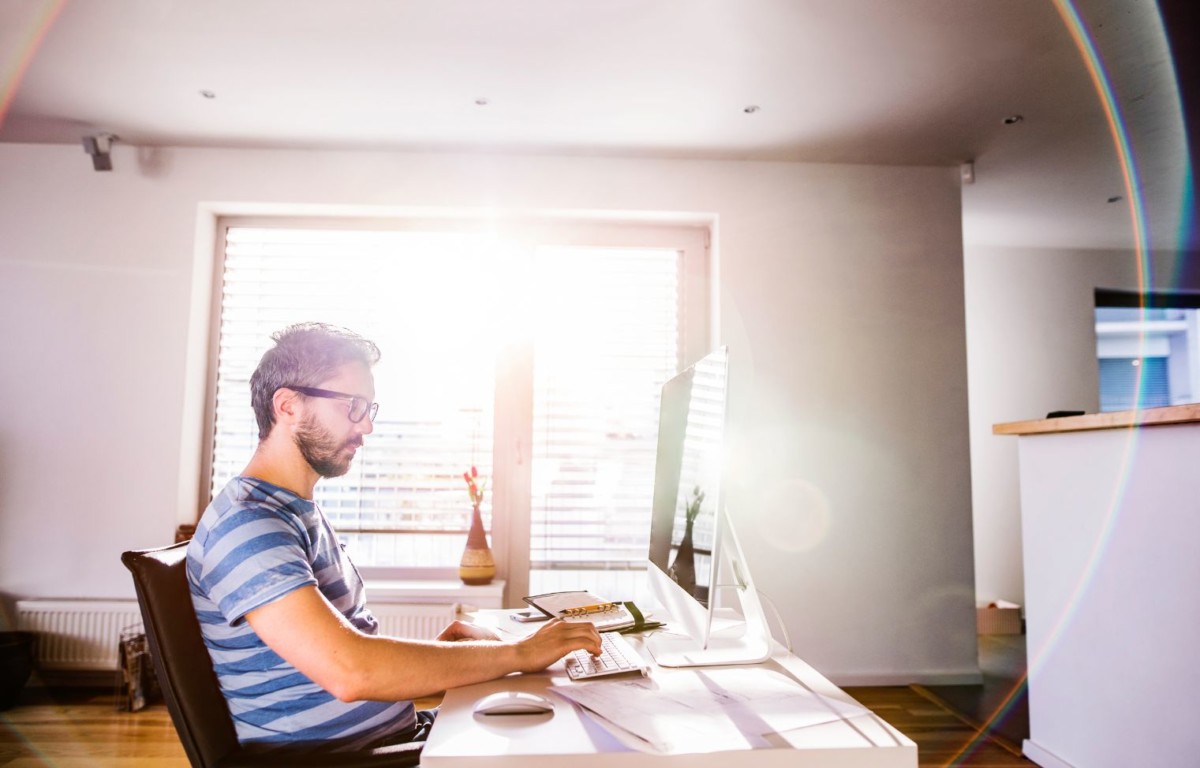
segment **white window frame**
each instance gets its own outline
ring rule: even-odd
[[[195,478],[181,489],[180,522],[193,524],[208,503],[213,437],[212,433],[225,229],[230,226],[269,226],[461,231],[486,231],[532,246],[666,248],[678,250],[682,257],[680,296],[680,368],[707,354],[716,335],[716,263],[710,252],[715,217],[691,214],[646,217],[557,213],[530,215],[420,210],[369,214],[325,208],[302,211],[271,207],[248,210],[239,207],[202,206],[199,216],[188,367],[192,373],[185,399],[184,448],[181,467],[192,467],[180,476]],[[499,578],[506,581],[504,605],[516,605],[528,591],[530,556],[531,465],[528,459],[533,440],[533,347],[523,342],[503,354],[498,362],[492,500],[495,524],[489,532]],[[442,568],[360,567],[366,580],[457,579],[457,563]]]

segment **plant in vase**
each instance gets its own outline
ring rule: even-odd
[[[693,538],[693,527],[706,494],[697,485],[693,491],[692,499],[685,508],[685,530],[678,549],[674,562],[669,571],[671,578],[690,594],[695,594],[696,585]]]
[[[465,584],[480,585],[491,583],[495,575],[495,565],[482,522],[481,508],[484,498],[485,484],[479,480],[476,467],[472,466],[469,471],[462,473],[472,502],[472,519],[465,550],[460,563],[459,572],[460,578]]]

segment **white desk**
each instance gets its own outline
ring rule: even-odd
[[[524,690],[542,693],[551,687],[579,685],[568,678],[560,661],[541,674],[517,675],[448,691],[420,762],[428,768],[532,766],[567,766],[574,768],[597,766],[647,766],[674,765],[727,767],[733,765],[839,768],[916,768],[918,750],[912,741],[872,713],[809,727],[789,735],[792,746],[705,753],[660,754],[631,748],[615,737],[589,713],[561,697],[547,694],[556,704],[553,715],[475,716],[473,704],[484,695],[501,690]],[[809,690],[838,701],[857,703],[810,666],[780,648],[773,659],[760,666],[788,674]],[[521,627],[502,618],[505,612],[480,611],[480,623],[510,628]],[[687,670],[663,669],[652,665],[651,676],[691,673]]]

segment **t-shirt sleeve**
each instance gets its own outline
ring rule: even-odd
[[[224,516],[205,541],[200,586],[220,611],[230,626],[241,623],[247,613],[272,602],[299,588],[317,584],[306,546],[306,539],[299,529],[275,511],[255,506],[245,506]]]

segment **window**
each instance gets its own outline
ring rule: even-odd
[[[1171,405],[1167,373],[1167,357],[1146,356],[1142,357],[1105,357],[1100,359],[1100,379],[1103,385],[1101,389],[1100,410],[1104,412],[1130,410],[1136,407],[1149,408]]]
[[[1200,295],[1178,292],[1141,294],[1114,290],[1096,289],[1095,325],[1099,366],[1100,408],[1102,412],[1117,411],[1191,403],[1200,400]]]
[[[678,370],[680,254],[673,249],[644,249],[542,248],[535,255],[533,461],[530,563],[530,592],[607,587],[610,594],[636,594],[646,560],[657,438],[658,397],[661,386]]]
[[[318,320],[349,328],[375,341],[384,352],[376,373],[379,410],[374,429],[347,475],[318,483],[315,498],[363,565],[403,563],[414,568],[453,564],[462,547],[452,536],[468,529],[462,471],[475,464],[485,476],[491,476],[495,366],[491,332],[500,301],[493,291],[498,265],[488,239],[470,234],[295,229],[231,226],[226,230],[221,301],[211,493],[215,493],[245,466],[257,442],[257,430],[250,407],[249,379],[273,332],[295,322]]]
[[[319,320],[350,328],[375,341],[384,354],[375,374],[379,415],[349,474],[317,484],[318,500],[358,564],[366,568],[455,570],[465,541],[471,507],[460,474],[473,464],[490,482],[483,510],[500,568],[515,596],[558,588],[587,587],[637,597],[645,558],[653,477],[659,388],[683,363],[707,350],[707,297],[704,229],[639,227],[525,227],[505,233],[492,224],[407,228],[390,222],[356,226],[343,221],[306,224],[225,219],[223,261],[217,283],[220,304],[212,392],[213,424],[205,486],[215,493],[245,466],[257,442],[247,382],[260,356],[271,345],[270,334],[294,322]]]

